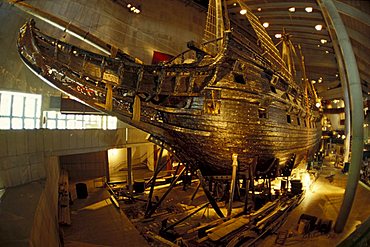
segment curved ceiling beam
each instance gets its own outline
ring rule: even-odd
[[[367,25],[368,26],[370,26],[370,15],[367,14],[358,9],[353,7],[350,5],[343,2],[337,1],[333,1],[335,5],[340,13],[346,15],[363,23]]]

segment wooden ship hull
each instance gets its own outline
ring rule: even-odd
[[[293,166],[310,157],[318,149],[321,133],[320,116],[312,96],[307,87],[295,83],[290,73],[270,43],[266,39],[266,34],[259,33],[256,19],[250,22],[252,26],[257,26],[254,32],[242,27],[236,22],[229,20],[230,28],[224,30],[222,37],[206,43],[200,48],[194,47],[167,62],[156,65],[144,65],[127,56],[109,57],[93,53],[65,43],[41,33],[31,20],[21,28],[18,41],[18,48],[21,58],[30,69],[52,86],[88,105],[103,112],[115,116],[122,121],[151,134],[150,140],[172,151],[181,161],[201,170],[204,175],[226,175],[232,172],[232,154],[238,154],[239,172],[247,172],[250,165],[255,165],[256,174],[265,175],[268,171],[270,177],[287,175]],[[219,47],[218,52],[212,52],[210,46]],[[279,169],[272,170],[271,165]],[[191,61],[186,57],[193,57]]]

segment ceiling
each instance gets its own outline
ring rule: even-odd
[[[306,67],[309,79],[313,82],[319,96],[323,100],[343,99],[343,93],[340,80],[338,65],[334,51],[333,42],[328,32],[336,33],[331,26],[329,30],[317,1],[313,0],[299,0],[295,1],[287,0],[242,0],[259,18],[261,23],[268,22],[269,26],[266,29],[275,44],[280,41],[275,35],[282,32],[283,28],[292,36],[292,40],[294,44],[300,44],[305,58]],[[343,21],[351,41],[359,70],[364,98],[368,97],[370,90],[370,45],[370,1],[366,0],[332,0],[337,8]],[[235,0],[225,0],[233,17],[243,19],[245,17],[239,13],[242,8],[238,5],[234,6]],[[198,4],[206,6],[209,0],[192,0]],[[323,25],[321,30],[316,30],[315,26],[319,24]],[[312,12],[306,12],[305,7],[312,7]],[[294,6],[295,12],[288,11]]]

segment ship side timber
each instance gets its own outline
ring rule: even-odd
[[[296,155],[296,163],[312,155],[319,144],[321,127],[319,114],[314,109],[313,103],[306,100],[299,86],[291,82],[283,72],[271,69],[271,62],[264,58],[258,46],[244,35],[234,32],[226,32],[224,38],[225,50],[215,57],[203,56],[190,64],[178,63],[174,60],[161,65],[145,65],[119,59],[110,58],[88,52],[49,37],[36,30],[30,21],[21,29],[18,41],[18,49],[22,59],[29,68],[50,84],[67,94],[96,109],[118,117],[122,121],[150,133],[164,144],[183,161],[201,169],[203,175],[218,174],[231,174],[231,154],[237,153],[241,172],[247,169],[254,159],[258,160],[257,172],[264,172],[274,158],[278,159],[280,167],[284,167],[292,157]],[[140,122],[134,119],[135,109],[139,110]],[[140,99],[140,107],[135,106],[135,97]]]

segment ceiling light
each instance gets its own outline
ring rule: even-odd
[[[305,10],[306,12],[311,13],[313,10],[313,8],[311,7],[306,7]]]
[[[316,105],[317,108],[320,108],[321,104],[320,102],[317,102]]]
[[[322,39],[319,41],[323,44],[327,43],[327,40],[326,39]]]
[[[337,74],[334,76],[338,77],[340,75]]]
[[[281,38],[283,36],[279,33],[277,33],[276,35],[275,33],[275,38]]]
[[[291,12],[295,12],[296,8],[295,10],[295,7],[292,7],[288,9],[290,13]]]
[[[319,43],[317,46],[318,47],[320,47]]]
[[[131,6],[131,4],[127,4],[127,8],[130,8]]]
[[[259,8],[256,10],[260,12],[260,11],[263,9]]]
[[[265,28],[269,27],[269,23],[268,22],[264,22],[263,25]]]
[[[233,6],[236,6],[237,4],[238,3],[234,3]]]
[[[311,83],[314,84],[317,82],[315,80],[311,80]]]
[[[329,54],[329,51],[327,50],[324,52],[327,54]]]
[[[322,82],[322,78],[321,77],[318,79],[318,83],[321,83]]]
[[[315,29],[318,31],[322,30],[322,26],[323,25],[319,24],[315,26]]]
[[[242,9],[241,11],[240,9],[240,14],[243,15],[244,15],[248,12],[247,11],[246,9]]]

